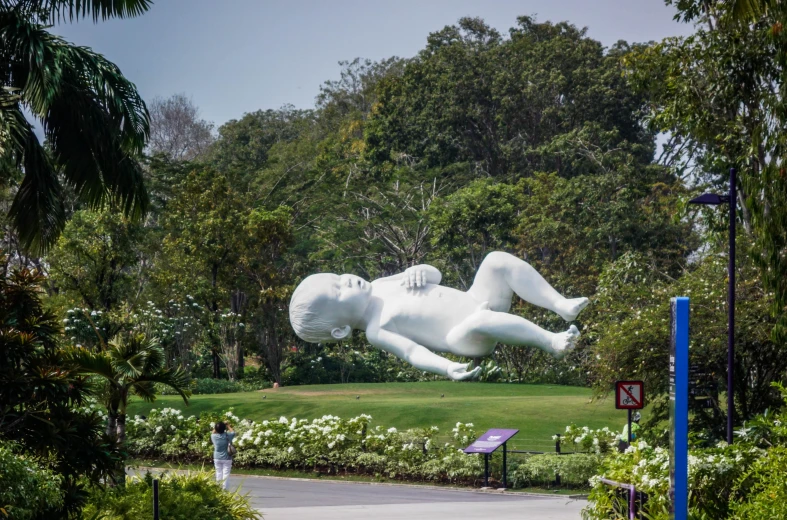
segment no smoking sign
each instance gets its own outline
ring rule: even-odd
[[[642,409],[644,405],[644,385],[642,381],[617,381],[615,384],[615,403],[617,409]]]

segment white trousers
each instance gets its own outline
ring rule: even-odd
[[[216,481],[221,483],[224,490],[228,489],[228,479],[230,475],[232,464],[232,459],[214,459],[214,463],[216,475]]]

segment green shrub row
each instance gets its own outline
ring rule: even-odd
[[[127,447],[130,455],[141,458],[155,458],[183,462],[211,462],[213,449],[209,436],[214,423],[221,419],[233,424],[237,435],[235,444],[239,451],[234,459],[237,466],[246,467],[298,468],[331,473],[340,471],[383,476],[387,478],[472,483],[482,476],[483,461],[478,455],[465,455],[460,449],[476,438],[471,424],[456,423],[452,442],[439,443],[437,427],[402,431],[393,428],[371,427],[371,416],[363,415],[348,420],[328,415],[312,421],[282,418],[257,422],[239,419],[230,412],[220,415],[184,416],[177,409],[153,409],[145,420],[137,416],[127,422]]]
[[[214,394],[244,392],[258,391],[271,387],[270,382],[253,379],[246,379],[235,381],[230,381],[226,379],[203,378],[199,378],[194,380],[192,388],[192,394]],[[158,395],[178,395],[173,389],[167,386],[157,384],[156,388]]]
[[[548,487],[553,487],[559,475],[561,486],[572,487],[587,487],[589,480],[597,474],[603,459],[601,455],[576,453],[563,455],[553,454],[531,455],[519,464],[512,465],[512,469],[509,473],[509,481],[514,488],[535,486]]]

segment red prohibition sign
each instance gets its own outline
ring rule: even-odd
[[[642,409],[644,406],[644,385],[642,381],[617,381],[615,384],[615,404],[617,409]]]

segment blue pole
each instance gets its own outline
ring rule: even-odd
[[[671,517],[677,520],[687,520],[688,510],[688,423],[689,373],[689,298],[685,297],[671,298],[672,324],[670,363],[670,381],[671,455],[670,459],[671,505]]]

